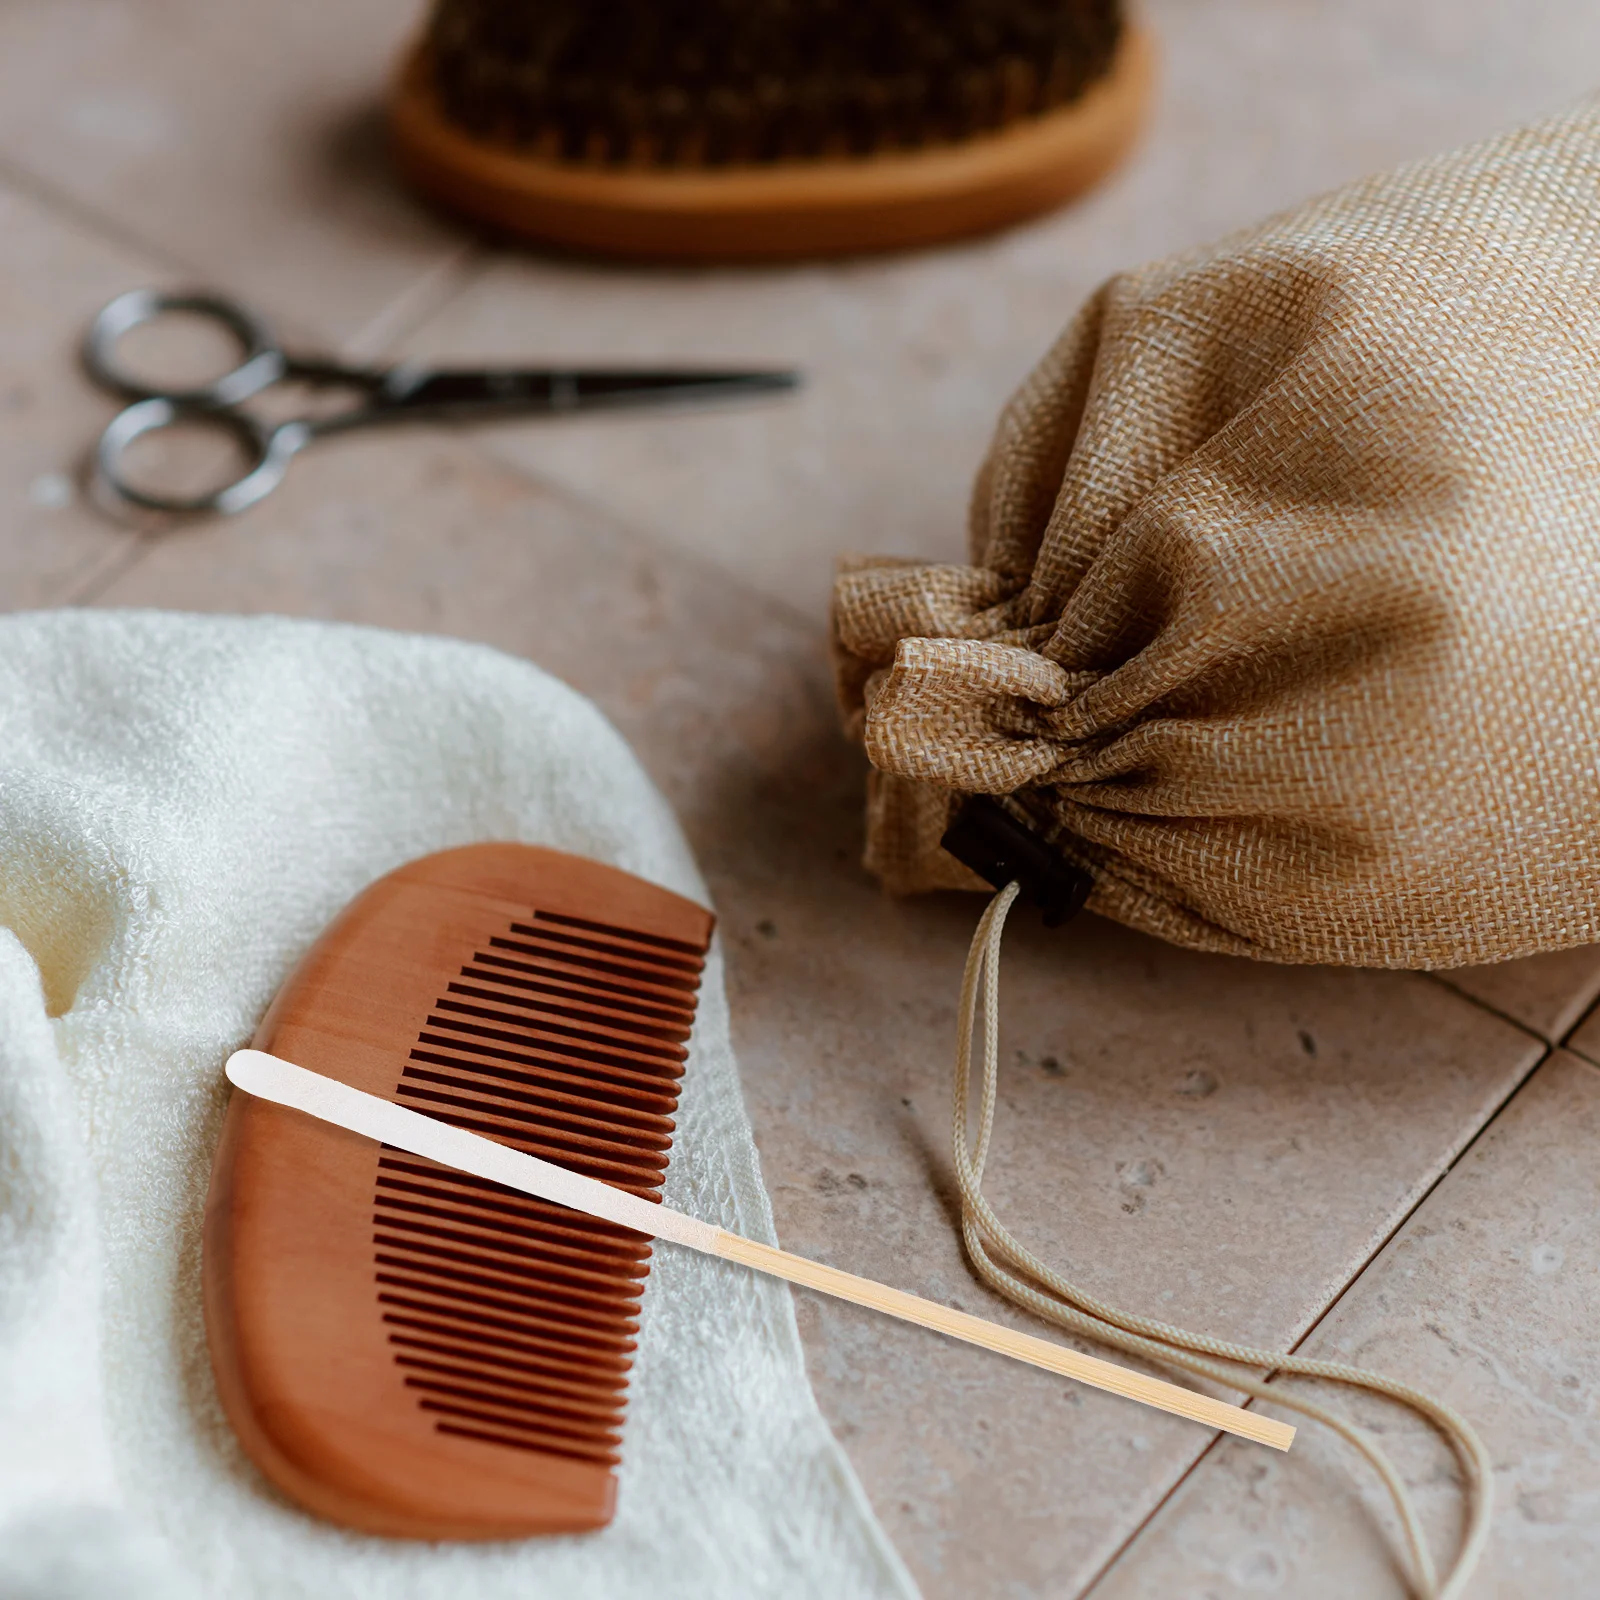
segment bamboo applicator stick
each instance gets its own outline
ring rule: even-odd
[[[225,1068],[229,1081],[246,1092],[441,1164],[636,1231],[733,1262],[933,1330],[1101,1389],[1283,1451],[1288,1449],[1296,1432],[1292,1426],[1182,1387],[748,1239],[661,1205],[349,1086],[261,1051],[241,1050],[230,1057]]]

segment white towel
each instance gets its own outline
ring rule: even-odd
[[[502,1600],[910,1595],[915,1592],[810,1395],[787,1290],[731,1266],[661,1246],[647,1287],[614,1525],[594,1535],[485,1545],[411,1543],[355,1535],[310,1518],[269,1488],[243,1456],[218,1406],[204,1342],[199,1291],[201,1214],[225,1097],[222,1060],[244,1042],[297,957],[354,892],[406,859],[476,839],[519,839],[595,856],[703,901],[706,893],[670,812],[615,731],[585,699],[530,666],[479,646],[287,620],[64,612],[0,618],[0,1596],[33,1599]],[[719,953],[713,952],[703,991],[666,1195],[671,1204],[760,1239],[774,1231],[731,1055]]]

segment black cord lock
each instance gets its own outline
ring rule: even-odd
[[[966,800],[941,840],[942,847],[998,890],[1016,880],[1024,898],[1042,910],[1045,927],[1057,927],[1082,909],[1094,883],[1089,873],[1065,859],[993,797],[978,794]]]

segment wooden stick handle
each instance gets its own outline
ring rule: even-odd
[[[227,1076],[240,1089],[390,1145],[600,1218],[809,1287],[1102,1389],[1284,1451],[1296,1433],[1289,1425],[1212,1398],[746,1238],[350,1086],[262,1052],[243,1049],[228,1059]]]
[[[909,1322],[1104,1390],[1280,1450],[1287,1450],[1296,1434],[1293,1426],[1191,1390],[834,1268],[718,1228],[710,1249],[719,1256],[785,1280]]]

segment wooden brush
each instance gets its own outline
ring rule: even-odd
[[[215,1165],[206,1222],[204,1277],[208,1336],[222,1401],[250,1456],[290,1496],[330,1519],[374,1532],[425,1538],[493,1538],[596,1528],[612,1516],[629,1359],[653,1236],[699,1249],[1266,1444],[1286,1449],[1294,1430],[1263,1416],[729,1233],[659,1204],[684,1053],[713,918],[701,907],[612,868],[534,847],[490,843],[427,857],[377,882],[354,902],[306,957],[228,1073],[236,1085]]]
[[[918,246],[995,228],[1056,205],[1097,181],[1126,152],[1143,120],[1152,75],[1149,37],[1126,24],[1119,0],[690,0],[436,0],[428,28],[403,62],[390,99],[395,156],[408,181],[436,203],[499,231],[587,251],[648,258],[734,261],[818,256]]]

